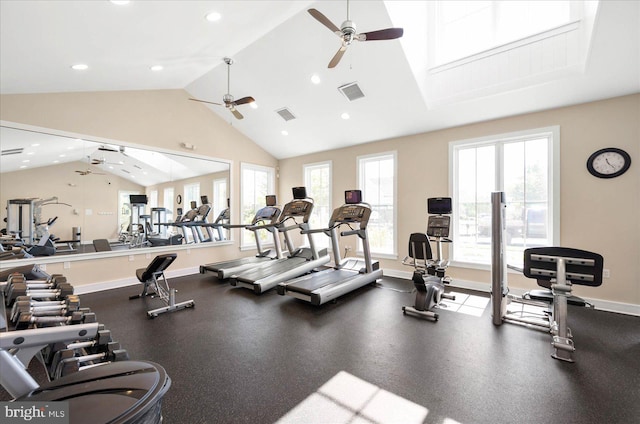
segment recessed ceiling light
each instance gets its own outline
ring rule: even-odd
[[[33,155],[36,153],[32,152],[28,152],[27,155]]]
[[[41,145],[39,143],[35,143],[30,146],[32,147],[37,147]]]
[[[59,163],[59,161],[58,160],[54,160],[53,163]]]
[[[26,159],[21,162],[23,163],[27,163],[31,161],[28,159]]]
[[[347,113],[345,112],[341,114],[341,118],[345,120],[348,120],[350,117],[351,116]]]
[[[289,134],[288,131],[284,130],[280,133],[282,133],[282,135],[287,136]]]
[[[66,157],[66,155],[64,154],[60,154],[59,157]]]
[[[150,69],[155,72],[160,71],[162,71],[164,69],[162,65],[153,65],[155,66],[151,66]]]
[[[88,69],[88,65],[84,64],[76,64],[71,66],[71,68],[75,70],[86,70]]]
[[[204,16],[207,21],[213,22],[217,21],[221,19],[221,15],[219,12],[213,11]]]
[[[313,74],[311,78],[311,82],[314,84],[319,84],[321,82],[320,78],[317,74]]]
[[[22,169],[27,168],[27,166],[25,165],[23,165],[18,168]]]
[[[258,108],[257,102],[253,101],[255,102],[251,102],[250,105],[251,108],[256,109]]]
[[[130,3],[130,1],[128,0],[110,0],[111,3],[115,5],[126,5]]]

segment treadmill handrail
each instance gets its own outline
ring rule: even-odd
[[[360,229],[355,229],[357,230],[344,231],[339,234],[342,236],[358,235],[361,238],[365,238],[365,231]]]

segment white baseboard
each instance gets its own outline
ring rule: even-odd
[[[640,305],[617,302],[600,299],[582,297],[584,300],[593,305],[595,309],[610,312],[636,316],[640,316]],[[454,278],[448,286],[454,287],[482,292],[491,293],[491,284],[465,280],[460,280]],[[383,270],[385,276],[411,280],[413,273],[408,271],[390,270]],[[519,288],[510,288],[510,293],[519,296],[523,295],[527,290]]]
[[[135,276],[128,278],[87,284],[78,286],[74,286],[74,294],[80,295],[85,294],[108,290],[140,284],[137,278]],[[169,270],[165,272],[166,278],[175,278],[199,273],[199,268],[195,267],[190,268],[186,268],[174,270]]]

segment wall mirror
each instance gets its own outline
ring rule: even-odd
[[[54,256],[109,250],[125,250],[173,245],[194,247],[227,240],[230,232],[214,224],[229,223],[230,166],[229,162],[128,144],[107,142],[97,138],[75,136],[3,122],[0,128],[0,137],[2,153],[0,167],[0,195],[4,253],[12,246],[4,242],[13,235],[27,244],[43,245],[42,249],[26,249],[38,257],[50,256],[42,241],[46,234],[54,235],[56,239]]]

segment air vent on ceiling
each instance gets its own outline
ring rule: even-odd
[[[12,155],[19,154],[23,153],[23,148],[13,148],[15,149],[10,149],[2,150],[1,153],[2,156],[8,155]]]
[[[356,82],[351,82],[353,83],[346,84],[339,87],[338,86],[338,90],[342,92],[349,101],[353,101],[360,98],[364,97],[364,94]]]
[[[296,116],[286,107],[275,111],[286,121],[289,121],[297,118],[296,117]]]

